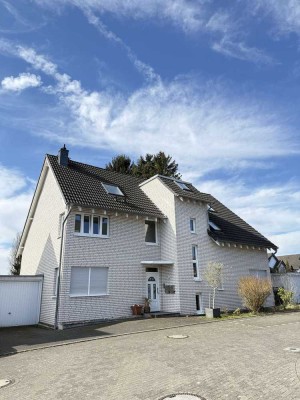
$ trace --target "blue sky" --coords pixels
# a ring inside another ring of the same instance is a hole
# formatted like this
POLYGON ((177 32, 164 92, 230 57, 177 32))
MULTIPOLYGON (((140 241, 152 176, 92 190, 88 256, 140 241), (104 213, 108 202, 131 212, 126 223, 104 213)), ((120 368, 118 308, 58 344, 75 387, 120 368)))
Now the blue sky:
POLYGON ((73 159, 103 167, 115 154, 125 153, 135 158, 148 152, 166 151, 177 161, 184 179, 192 182, 202 191, 209 192, 232 209, 280 247, 278 254, 300 253, 300 175, 299 171, 300 133, 299 92, 300 74, 300 3, 296 0, 230 0, 226 1, 200 0, 50 0, 14 1, 0 0, 0 273, 7 271, 7 257, 12 239, 22 229, 45 153, 55 154, 65 142, 73 159))

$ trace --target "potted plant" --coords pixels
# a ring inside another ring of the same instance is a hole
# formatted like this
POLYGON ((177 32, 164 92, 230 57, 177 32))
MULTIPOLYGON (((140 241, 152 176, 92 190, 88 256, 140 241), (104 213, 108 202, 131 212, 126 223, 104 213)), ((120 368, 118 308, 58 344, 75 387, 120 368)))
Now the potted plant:
POLYGON ((144 305, 144 313, 150 313, 150 309, 151 299, 147 298, 145 298, 144 305))
POLYGON ((206 317, 211 318, 215 318, 220 317, 221 313, 220 312, 220 308, 215 308, 215 303, 216 291, 219 286, 220 288, 222 284, 223 268, 223 264, 221 263, 213 262, 209 262, 204 272, 204 277, 208 285, 211 287, 212 291, 212 308, 211 305, 211 296, 209 296, 209 308, 205 308, 205 311, 206 317))
POLYGON ((132 314, 135 315, 141 315, 143 310, 143 306, 138 304, 135 304, 131 306, 132 314))

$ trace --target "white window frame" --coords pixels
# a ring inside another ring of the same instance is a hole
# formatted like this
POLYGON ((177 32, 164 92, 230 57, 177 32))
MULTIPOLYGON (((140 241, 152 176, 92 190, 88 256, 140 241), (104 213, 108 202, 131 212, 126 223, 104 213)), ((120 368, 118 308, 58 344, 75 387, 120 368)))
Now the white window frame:
POLYGON ((65 215, 64 211, 63 214, 62 212, 59 216, 58 234, 58 238, 60 238, 62 235, 62 231, 63 223, 65 215))
MULTIPOLYGON (((108 290, 108 277, 109 269, 108 267, 77 267, 77 266, 74 268, 84 268, 89 270, 88 283, 88 294, 72 294, 71 291, 71 279, 70 282, 69 297, 100 297, 107 296, 109 295, 108 290), (91 278, 91 271, 93 268, 97 269, 102 268, 102 269, 106 268, 107 269, 107 273, 106 292, 104 293, 94 294, 90 294, 91 278)), ((72 273, 72 268, 71 270, 71 275, 72 273)))
POLYGON ((74 228, 73 226, 75 236, 97 237, 105 238, 109 238, 110 228, 110 224, 109 217, 106 215, 101 215, 97 214, 80 212, 76 212, 74 216, 74 228), (94 235, 93 230, 93 219, 94 217, 99 218, 99 233, 94 235), (81 216, 80 227, 80 232, 75 232, 75 227, 76 215, 80 215, 81 216), (84 216, 88 216, 89 218, 89 233, 84 233, 84 216), (103 218, 107 219, 107 235, 103 235, 102 232, 103 218))
POLYGON ((155 219, 146 219, 145 222, 145 244, 148 245, 158 245, 158 229, 157 224, 158 226, 158 221, 155 219), (146 242, 146 222, 154 222, 155 224, 155 242, 146 242))
POLYGON ((190 232, 194 234, 196 233, 196 218, 190 218, 190 232), (191 223, 193 220, 193 229, 191 229, 191 223))
POLYGON ((198 250, 198 246, 193 244, 192 247, 192 266, 193 276, 195 281, 200 281, 201 279, 200 280, 199 263, 198 250), (194 276, 194 264, 196 264, 196 266, 197 276, 194 276), (193 257, 193 248, 195 248, 195 260, 193 257))

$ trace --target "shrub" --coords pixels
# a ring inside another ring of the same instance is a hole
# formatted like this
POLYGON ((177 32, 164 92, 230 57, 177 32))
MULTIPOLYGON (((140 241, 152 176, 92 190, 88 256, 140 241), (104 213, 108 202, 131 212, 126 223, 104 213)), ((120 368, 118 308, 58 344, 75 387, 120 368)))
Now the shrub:
POLYGON ((287 308, 290 304, 291 306, 294 293, 291 291, 289 291, 281 287, 282 288, 279 288, 277 293, 281 300, 282 304, 284 308, 287 308))
POLYGON ((239 293, 243 300, 245 306, 249 309, 255 313, 259 311, 263 305, 268 296, 272 293, 272 286, 270 280, 266 279, 259 278, 252 276, 243 277, 239 280, 238 289, 239 293))

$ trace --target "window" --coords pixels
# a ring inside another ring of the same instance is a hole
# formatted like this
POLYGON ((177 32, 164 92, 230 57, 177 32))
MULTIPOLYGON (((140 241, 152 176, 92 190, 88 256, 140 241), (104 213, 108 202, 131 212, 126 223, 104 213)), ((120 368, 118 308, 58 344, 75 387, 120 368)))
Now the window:
POLYGON ((210 221, 209 222, 209 226, 215 230, 221 231, 219 230, 221 230, 214 222, 210 221))
POLYGON ((200 293, 196 294, 195 298, 196 304, 196 310, 197 314, 202 314, 204 313, 203 309, 202 300, 202 295, 203 294, 200 293))
POLYGON ((192 218, 190 220, 190 232, 192 233, 196 233, 196 219, 192 218))
POLYGON ((176 184, 182 189, 188 191, 190 191, 190 188, 183 182, 179 181, 175 181, 176 184))
POLYGON ((93 296, 106 295, 107 293, 108 268, 104 267, 72 267, 71 275, 70 294, 72 296, 93 296))
POLYGON ((193 273, 194 279, 199 279, 198 262, 198 249, 196 245, 193 245, 192 248, 192 257, 193 273))
POLYGON ((55 296, 57 296, 58 280, 58 268, 55 268, 54 271, 54 281, 53 292, 53 296, 57 297, 55 296))
POLYGON ((157 226, 156 221, 150 220, 146 220, 145 223, 145 242, 148 243, 156 244, 157 242, 157 226))
POLYGON ((122 192, 118 186, 109 184, 102 183, 103 186, 107 193, 110 194, 120 196, 124 196, 123 192, 122 192))
POLYGON ((62 230, 64 218, 65 214, 63 213, 62 212, 59 216, 58 232, 58 238, 61 237, 62 233, 62 230))
POLYGON ((250 275, 253 276, 258 277, 256 278, 266 279, 267 277, 267 272, 266 270, 250 269, 249 272, 250 275))
POLYGON ((74 232, 79 235, 93 236, 108 237, 109 233, 109 217, 100 216, 92 214, 93 215, 87 214, 76 214, 75 217, 74 232))

